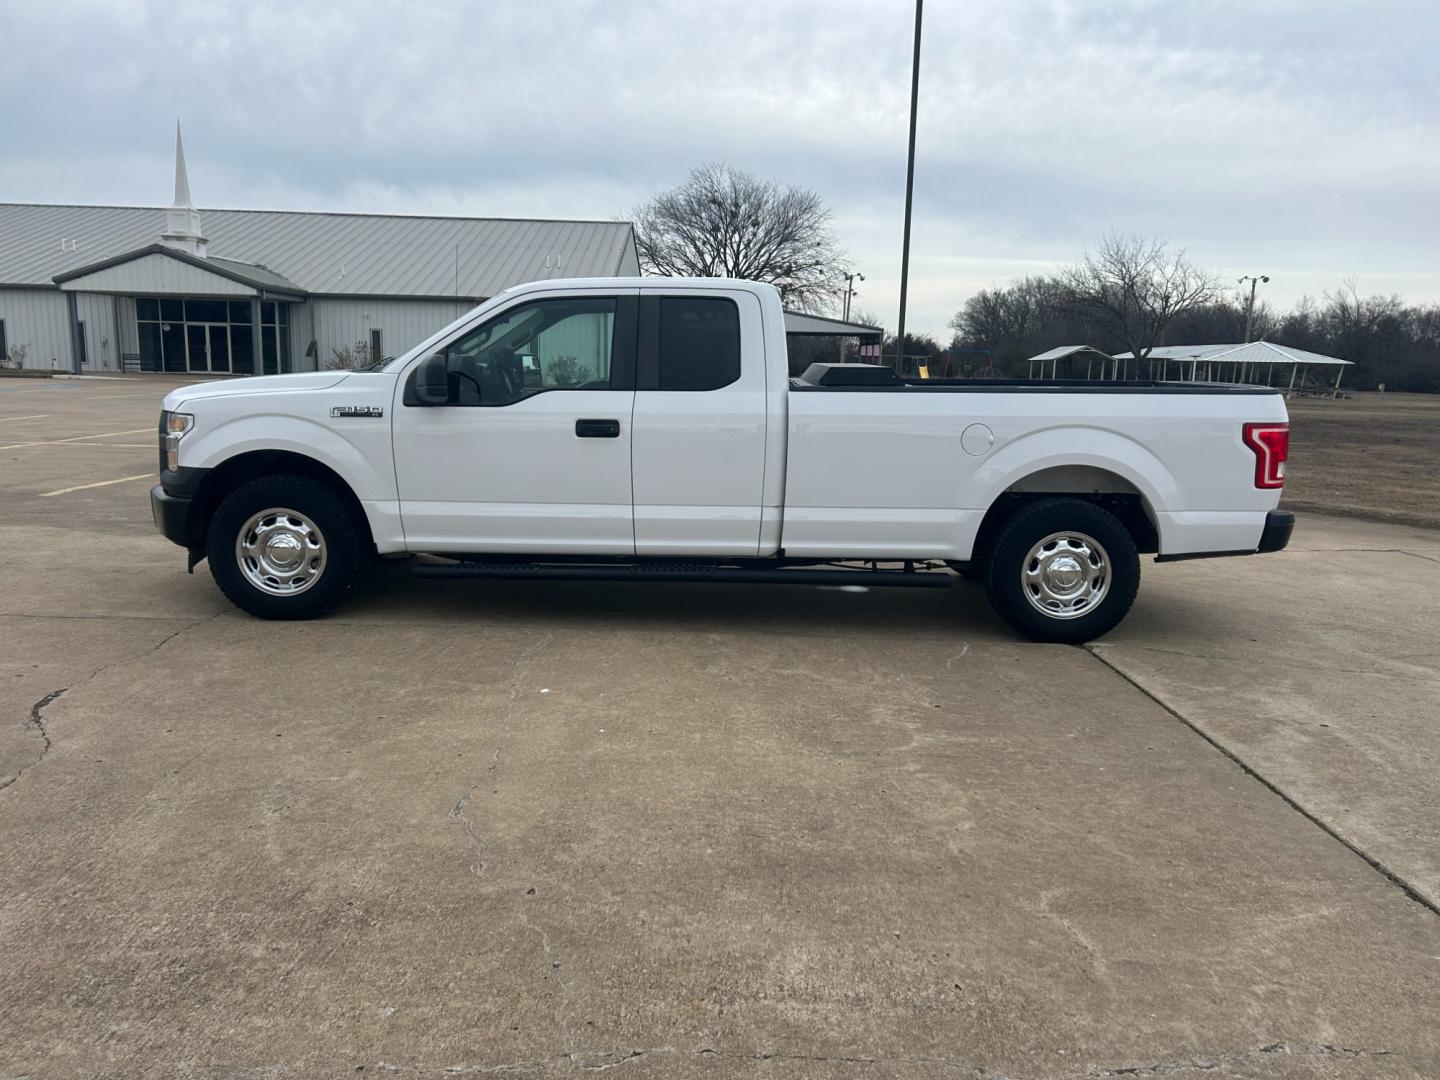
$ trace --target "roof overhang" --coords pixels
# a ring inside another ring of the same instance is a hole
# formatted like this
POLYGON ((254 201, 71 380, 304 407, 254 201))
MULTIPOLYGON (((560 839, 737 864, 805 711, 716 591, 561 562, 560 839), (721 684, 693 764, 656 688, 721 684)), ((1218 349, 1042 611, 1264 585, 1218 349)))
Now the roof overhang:
POLYGON ((784 314, 786 335, 794 336, 880 338, 884 333, 883 328, 787 310, 784 314))
POLYGON ((199 257, 158 243, 55 275, 52 280, 63 291, 138 296, 166 296, 187 295, 302 300, 307 296, 303 290, 264 268, 222 259, 199 257))
POLYGON ((1067 345, 1053 348, 1045 352, 1030 357, 1024 362, 1031 363, 1065 359, 1073 355, 1088 354, 1098 357, 1106 361, 1112 361, 1116 358, 1095 347, 1087 345, 1067 345))
MULTIPOLYGON (((1255 342, 1206 345, 1164 346, 1155 348, 1145 359, 1158 361, 1235 363, 1251 365, 1354 366, 1354 362, 1326 355, 1275 344, 1262 339, 1255 342)), ((1117 354, 1119 359, 1133 359, 1133 352, 1117 354)))

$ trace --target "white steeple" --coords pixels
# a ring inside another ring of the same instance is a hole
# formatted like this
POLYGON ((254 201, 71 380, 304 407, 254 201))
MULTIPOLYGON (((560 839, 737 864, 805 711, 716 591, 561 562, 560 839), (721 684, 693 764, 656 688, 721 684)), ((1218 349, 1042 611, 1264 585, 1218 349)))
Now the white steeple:
POLYGON ((173 204, 166 212, 166 229, 161 238, 162 245, 202 257, 206 255, 208 241, 202 236, 200 217, 191 200, 179 122, 177 118, 175 152, 175 180, 173 204))

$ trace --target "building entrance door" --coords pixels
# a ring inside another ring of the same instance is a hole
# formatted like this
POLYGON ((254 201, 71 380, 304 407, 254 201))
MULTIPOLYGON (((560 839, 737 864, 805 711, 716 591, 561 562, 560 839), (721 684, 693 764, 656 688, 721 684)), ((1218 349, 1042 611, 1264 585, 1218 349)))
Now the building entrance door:
POLYGON ((230 328, 227 324, 197 323, 186 323, 187 368, 192 372, 219 372, 228 373, 231 369, 230 328))

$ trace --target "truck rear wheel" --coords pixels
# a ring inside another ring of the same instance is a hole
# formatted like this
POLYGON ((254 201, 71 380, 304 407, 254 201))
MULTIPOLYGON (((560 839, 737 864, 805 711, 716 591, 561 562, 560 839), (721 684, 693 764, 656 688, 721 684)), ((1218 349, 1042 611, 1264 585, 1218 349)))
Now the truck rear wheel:
POLYGON ((1018 631, 1033 641, 1079 643, 1100 637, 1116 626, 1130 609, 1139 587, 1140 568, 1136 543, 1126 527, 1111 513, 1084 500, 1058 497, 1035 501, 1016 511, 998 530, 987 561, 984 585, 993 608, 1018 631))
POLYGON ((347 595, 360 576, 363 563, 359 531, 348 506, 330 486, 307 477, 282 475, 257 479, 242 485, 225 497, 211 519, 207 539, 207 557, 215 583, 237 608, 264 619, 309 619, 329 611, 347 595))

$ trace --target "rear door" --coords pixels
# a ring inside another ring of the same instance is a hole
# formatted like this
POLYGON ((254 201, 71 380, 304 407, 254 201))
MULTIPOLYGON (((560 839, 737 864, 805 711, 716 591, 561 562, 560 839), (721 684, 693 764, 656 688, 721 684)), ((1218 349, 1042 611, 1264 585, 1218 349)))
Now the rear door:
POLYGON ((443 344, 451 397, 445 406, 421 406, 406 389, 414 377, 414 367, 400 380, 394 413, 393 439, 396 476, 407 548, 414 551, 540 553, 631 554, 635 551, 631 503, 631 414, 634 397, 636 290, 609 289, 524 297, 443 344))
POLYGON ((759 551, 765 465, 767 393, 760 301, 753 293, 737 290, 678 290, 643 290, 639 306, 639 343, 632 443, 635 551, 640 555, 755 555, 759 551))

